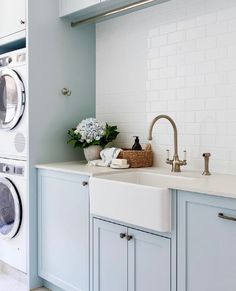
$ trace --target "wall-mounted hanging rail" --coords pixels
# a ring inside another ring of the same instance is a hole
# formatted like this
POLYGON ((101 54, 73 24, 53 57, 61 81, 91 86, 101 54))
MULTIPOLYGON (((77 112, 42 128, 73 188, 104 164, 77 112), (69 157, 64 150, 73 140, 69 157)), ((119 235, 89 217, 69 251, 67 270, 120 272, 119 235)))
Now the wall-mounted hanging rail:
POLYGON ((113 9, 105 12, 98 15, 87 18, 77 21, 73 21, 71 22, 71 26, 74 27, 83 24, 93 23, 98 21, 103 20, 108 17, 134 9, 138 7, 146 5, 153 2, 156 2, 156 0, 142 0, 131 4, 128 4, 119 8, 113 9))

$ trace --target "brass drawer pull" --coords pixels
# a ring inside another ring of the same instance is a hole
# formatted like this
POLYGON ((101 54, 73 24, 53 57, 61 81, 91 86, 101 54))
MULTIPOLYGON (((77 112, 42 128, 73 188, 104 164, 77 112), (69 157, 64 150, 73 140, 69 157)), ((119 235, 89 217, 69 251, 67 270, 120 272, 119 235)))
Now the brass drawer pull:
POLYGON ((228 216, 222 213, 218 213, 218 217, 222 219, 234 221, 236 221, 236 217, 228 216))

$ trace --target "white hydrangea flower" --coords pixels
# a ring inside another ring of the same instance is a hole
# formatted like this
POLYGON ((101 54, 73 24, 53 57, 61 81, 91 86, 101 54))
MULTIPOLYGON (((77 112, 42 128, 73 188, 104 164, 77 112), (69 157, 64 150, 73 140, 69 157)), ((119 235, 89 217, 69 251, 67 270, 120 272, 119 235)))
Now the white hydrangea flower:
POLYGON ((74 132, 81 135, 80 141, 82 142, 87 141, 85 142, 90 143, 94 141, 94 140, 98 141, 104 136, 106 128, 106 123, 102 121, 98 120, 94 118, 89 118, 85 119, 78 124, 75 131, 74 132))

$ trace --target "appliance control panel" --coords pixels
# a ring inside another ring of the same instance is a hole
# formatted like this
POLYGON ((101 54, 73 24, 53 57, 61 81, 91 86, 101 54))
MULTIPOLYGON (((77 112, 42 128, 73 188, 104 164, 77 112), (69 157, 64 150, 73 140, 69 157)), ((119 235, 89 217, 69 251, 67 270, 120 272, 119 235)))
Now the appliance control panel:
POLYGON ((2 58, 0 55, 0 68, 5 67, 12 67, 20 65, 25 64, 26 60, 26 54, 23 50, 22 52, 15 53, 11 53, 3 55, 2 58))
POLYGON ((19 175, 23 176, 24 174, 24 167, 21 167, 9 164, 1 163, 0 164, 0 173, 3 173, 13 175, 19 175))

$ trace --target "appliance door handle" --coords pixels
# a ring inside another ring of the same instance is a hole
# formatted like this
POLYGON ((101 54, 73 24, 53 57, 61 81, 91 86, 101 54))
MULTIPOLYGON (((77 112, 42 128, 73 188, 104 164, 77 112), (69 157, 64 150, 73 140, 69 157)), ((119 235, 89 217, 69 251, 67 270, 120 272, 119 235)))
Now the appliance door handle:
POLYGON ((235 221, 236 223, 236 217, 226 215, 223 213, 218 213, 218 217, 222 219, 233 221, 235 221))

